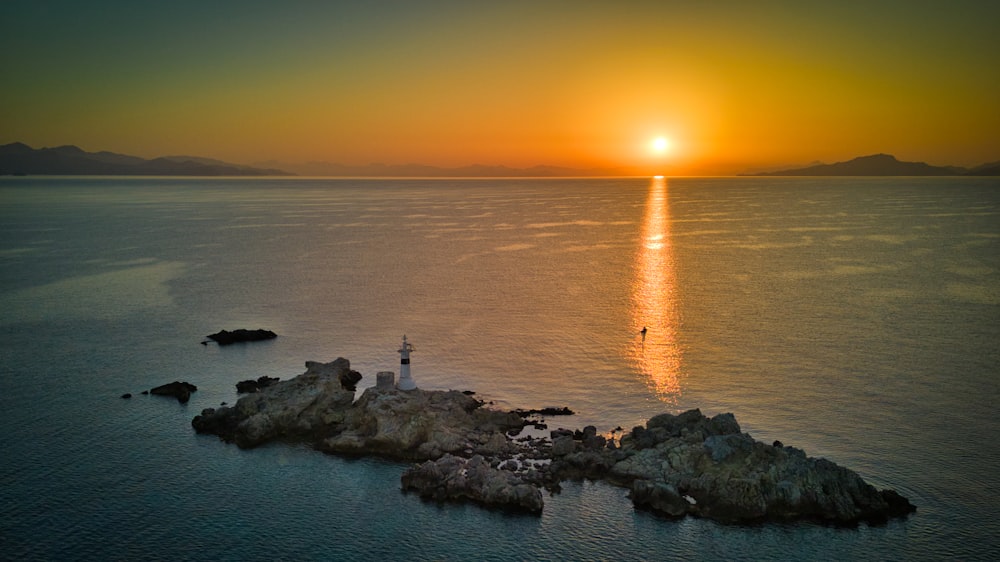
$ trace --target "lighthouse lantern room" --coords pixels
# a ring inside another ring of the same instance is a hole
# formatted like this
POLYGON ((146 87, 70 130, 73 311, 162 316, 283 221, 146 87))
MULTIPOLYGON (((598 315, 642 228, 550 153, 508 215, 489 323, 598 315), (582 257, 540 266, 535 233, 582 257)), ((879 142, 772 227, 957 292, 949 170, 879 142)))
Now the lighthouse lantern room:
POLYGON ((409 355, 411 351, 414 351, 412 344, 408 342, 404 334, 402 345, 399 351, 401 357, 400 368, 400 376, 397 384, 397 388, 404 391, 413 390, 417 388, 410 371, 410 360, 409 355))

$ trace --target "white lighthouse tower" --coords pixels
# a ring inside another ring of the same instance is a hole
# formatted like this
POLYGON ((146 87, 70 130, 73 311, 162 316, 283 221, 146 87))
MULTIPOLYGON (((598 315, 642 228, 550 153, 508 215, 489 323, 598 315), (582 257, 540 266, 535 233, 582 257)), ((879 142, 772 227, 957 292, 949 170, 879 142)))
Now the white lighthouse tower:
POLYGON ((417 388, 415 383, 411 376, 410 369, 410 361, 409 356, 410 352, 414 350, 413 345, 409 343, 404 334, 401 348, 398 350, 401 356, 400 371, 399 379, 397 384, 397 388, 404 391, 413 390, 417 388))

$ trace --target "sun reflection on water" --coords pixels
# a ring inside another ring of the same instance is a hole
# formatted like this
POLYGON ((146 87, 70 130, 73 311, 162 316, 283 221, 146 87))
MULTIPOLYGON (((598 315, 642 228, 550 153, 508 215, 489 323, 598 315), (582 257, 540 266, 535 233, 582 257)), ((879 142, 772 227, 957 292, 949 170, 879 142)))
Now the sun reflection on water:
POLYGON ((634 367, 646 377, 648 383, 660 399, 675 404, 681 392, 680 381, 681 351, 677 341, 678 315, 673 251, 670 230, 670 215, 667 179, 658 176, 651 179, 642 227, 642 240, 636 256, 635 276, 632 286, 631 322, 636 336, 628 349, 628 356, 634 367))

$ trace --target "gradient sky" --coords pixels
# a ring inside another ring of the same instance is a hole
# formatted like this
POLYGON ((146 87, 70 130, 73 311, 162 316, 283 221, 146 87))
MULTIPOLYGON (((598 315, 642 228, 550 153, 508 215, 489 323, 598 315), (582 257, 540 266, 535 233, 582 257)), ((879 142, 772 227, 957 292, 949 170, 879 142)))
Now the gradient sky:
POLYGON ((975 165, 1000 159, 1000 1, 811 1, 455 2, 211 1, 106 1, 2 0, 0 10, 0 144, 20 141, 36 147, 75 144, 90 151, 107 150, 147 157, 187 153, 246 164, 264 160, 402 164, 615 167, 638 173, 732 173, 754 168, 838 161, 879 152, 939 165, 975 165), (657 157, 648 147, 656 136, 671 138, 672 150, 657 157))

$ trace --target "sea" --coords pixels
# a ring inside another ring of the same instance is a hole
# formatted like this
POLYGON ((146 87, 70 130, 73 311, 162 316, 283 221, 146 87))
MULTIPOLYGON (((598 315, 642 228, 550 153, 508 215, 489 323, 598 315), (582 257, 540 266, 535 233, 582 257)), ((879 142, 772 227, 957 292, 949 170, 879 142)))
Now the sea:
POLYGON ((1000 560, 1000 187, 999 178, 761 178, 412 179, 0 177, 0 560, 1000 560), (624 489, 597 482, 566 482, 537 516, 420 499, 399 489, 406 463, 325 455, 298 444, 276 443, 247 451, 193 431, 190 420, 203 409, 237 401, 235 382, 264 375, 288 379, 304 372, 304 362, 347 358, 370 387, 378 371, 398 371, 402 336, 414 345, 411 373, 420 388, 470 390, 494 408, 570 407, 576 415, 548 418, 549 428, 594 425, 603 433, 629 429, 662 412, 734 413, 743 430, 762 442, 780 441, 853 470, 875 486, 897 490, 919 507, 915 515, 880 526, 834 527, 811 522, 728 525, 697 518, 671 519, 633 508, 624 489), (207 334, 240 328, 274 330, 275 340, 222 347, 201 344, 207 334), (177 379, 198 387, 187 404, 140 392, 177 379))

